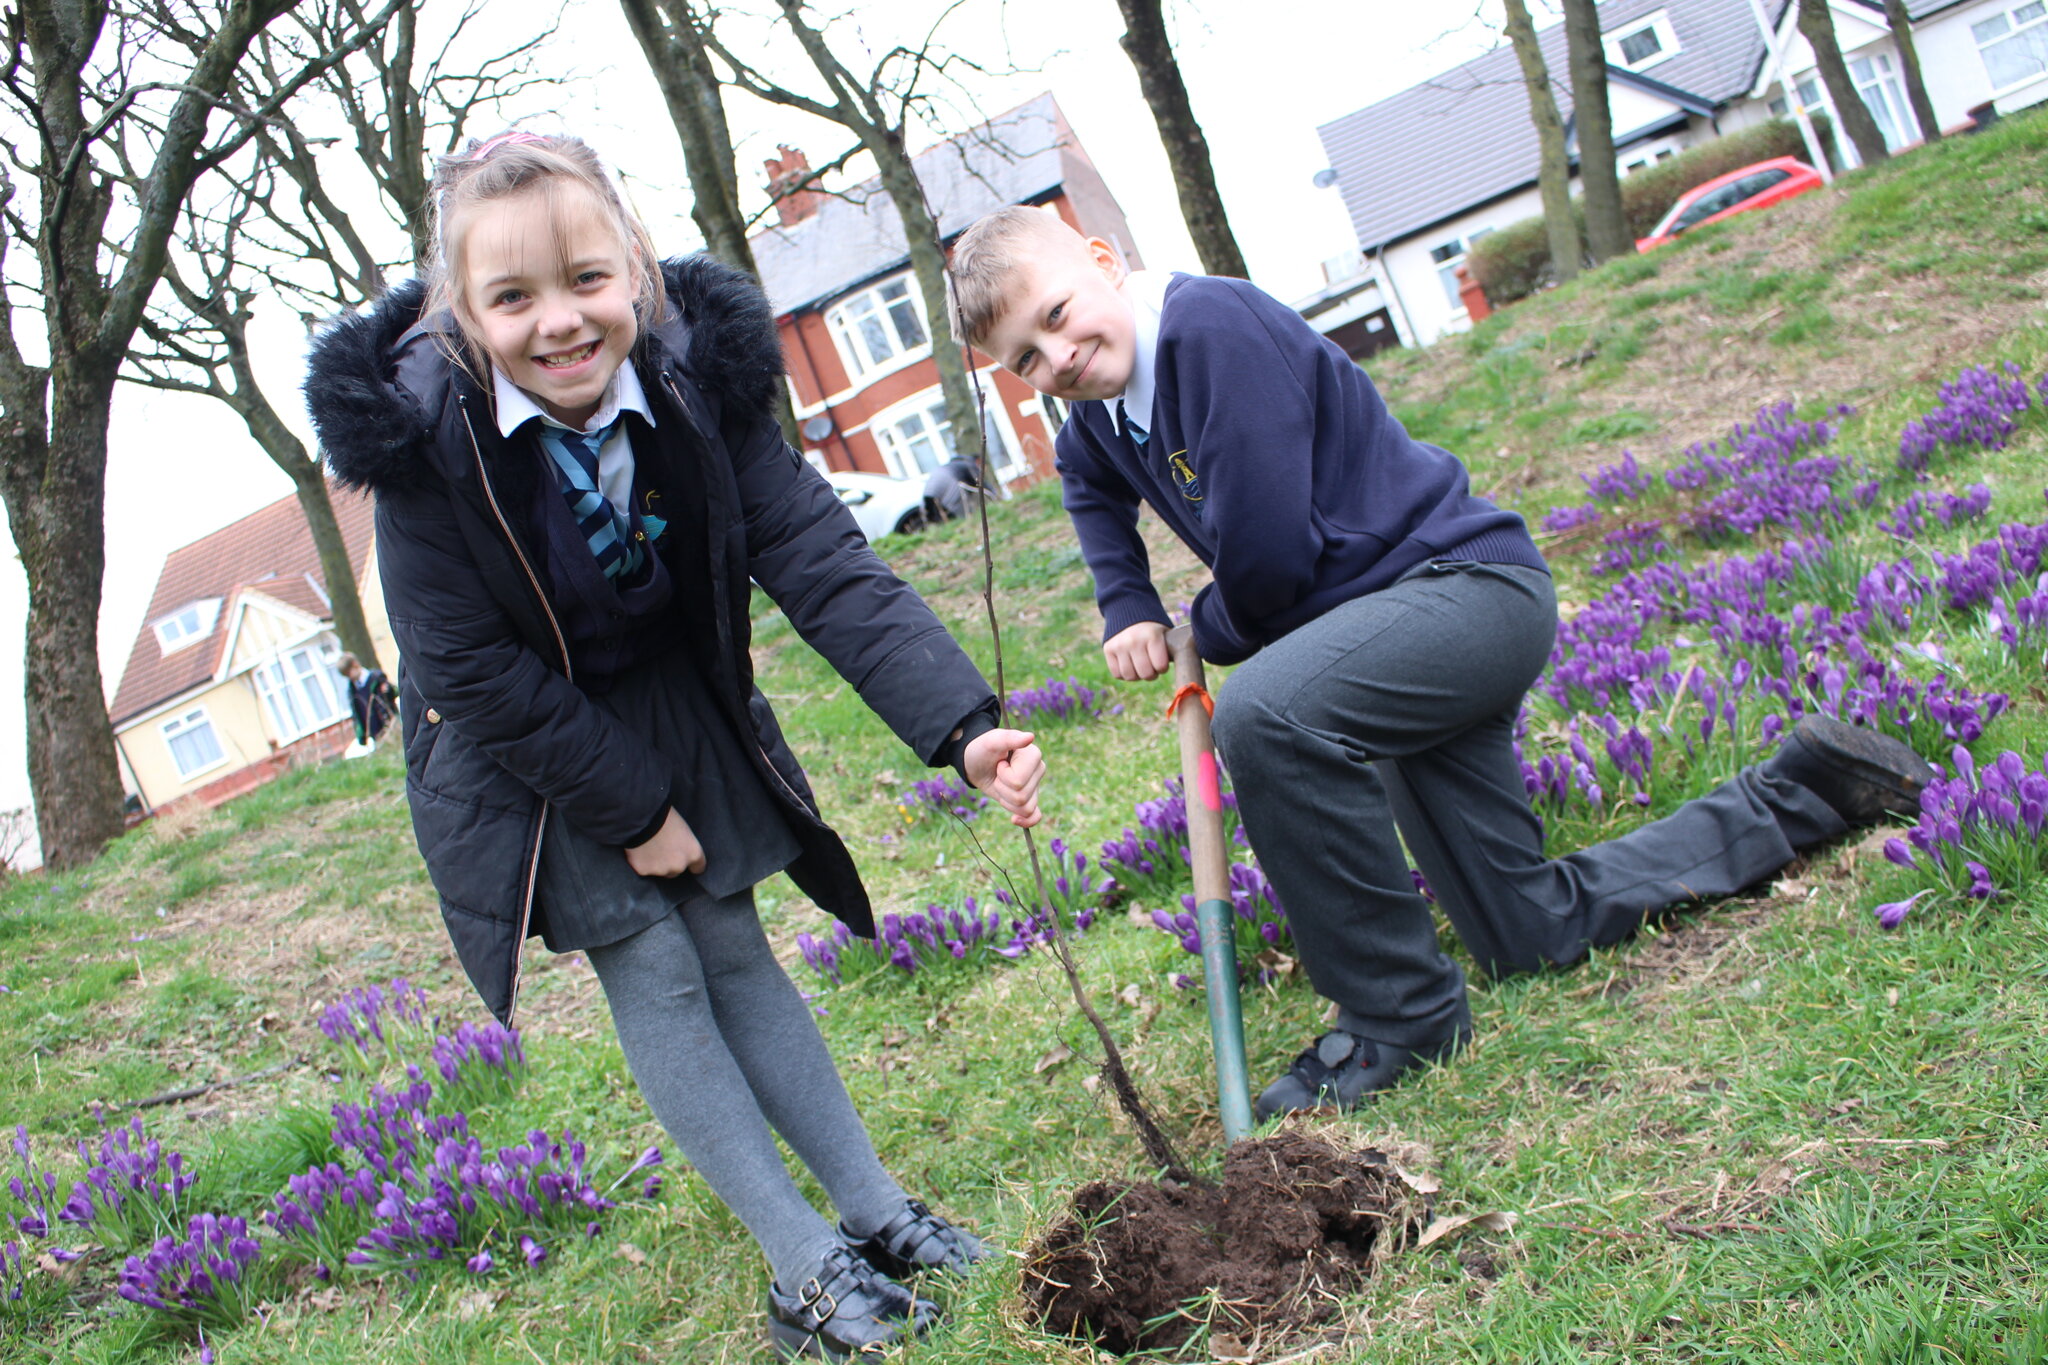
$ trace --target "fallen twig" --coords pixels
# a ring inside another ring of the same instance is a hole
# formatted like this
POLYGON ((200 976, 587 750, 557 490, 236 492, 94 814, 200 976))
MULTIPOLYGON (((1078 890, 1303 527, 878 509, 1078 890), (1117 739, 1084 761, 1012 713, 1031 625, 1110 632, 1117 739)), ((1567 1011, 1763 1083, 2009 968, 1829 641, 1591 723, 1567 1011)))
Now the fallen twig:
POLYGON ((110 1105, 95 1102, 87 1107, 88 1112, 97 1113, 110 1111, 139 1110, 153 1108, 199 1098, 211 1093, 252 1083, 303 1065, 307 1059, 303 1056, 295 1056, 287 1061, 244 1075, 162 1093, 144 1098, 110 1105))

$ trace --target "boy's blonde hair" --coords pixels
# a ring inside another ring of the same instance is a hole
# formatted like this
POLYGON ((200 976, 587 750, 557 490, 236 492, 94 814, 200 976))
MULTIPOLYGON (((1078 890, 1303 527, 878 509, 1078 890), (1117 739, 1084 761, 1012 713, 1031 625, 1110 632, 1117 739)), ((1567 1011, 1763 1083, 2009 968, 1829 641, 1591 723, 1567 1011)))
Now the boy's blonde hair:
POLYGON ((509 130, 487 139, 472 139, 461 153, 439 158, 433 184, 426 312, 450 311, 463 341, 455 358, 479 384, 488 384, 492 364, 461 278, 463 235, 480 207, 527 193, 543 195, 556 242, 563 240, 566 217, 576 209, 572 187, 582 190, 616 228, 635 281, 635 314, 642 331, 667 319, 668 305, 656 252, 647 229, 624 202, 619 189, 589 145, 576 137, 509 130))
POLYGON ((1023 261, 1042 249, 1068 247, 1077 250, 1085 248, 1085 239, 1051 209, 1019 205, 1005 208, 979 218, 955 241, 950 266, 955 314, 962 334, 972 343, 981 344, 1005 313, 1013 278, 1023 261))

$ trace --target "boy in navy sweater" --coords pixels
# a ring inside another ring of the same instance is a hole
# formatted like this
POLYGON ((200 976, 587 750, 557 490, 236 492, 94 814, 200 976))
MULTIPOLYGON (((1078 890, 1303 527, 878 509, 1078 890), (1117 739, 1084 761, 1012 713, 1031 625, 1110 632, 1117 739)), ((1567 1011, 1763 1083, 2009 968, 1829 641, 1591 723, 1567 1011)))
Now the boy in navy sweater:
POLYGON ((975 344, 1035 388, 1074 405, 1055 445, 1065 501, 1095 582, 1111 674, 1133 682, 1167 672, 1166 621, 1135 520, 1142 499, 1213 572, 1193 603, 1194 640, 1207 661, 1241 664, 1217 697, 1214 730, 1252 844, 1286 911, 1309 980, 1337 1006, 1337 1028, 1320 1036, 1257 1098, 1260 1117, 1330 1104, 1348 1109, 1416 1065, 1449 1056, 1471 1037, 1463 974, 1438 946, 1430 910, 1410 880, 1403 839, 1479 968, 1493 976, 1576 962, 1674 903, 1731 894, 1776 873, 1802 848, 1889 813, 1912 814, 1930 768, 1902 743, 1823 717, 1804 718, 1775 755, 1665 818, 1559 860, 1544 857, 1541 824, 1528 804, 1511 735, 1523 695, 1548 661, 1558 621, 1550 576, 1520 517, 1474 494, 1456 457, 1407 435, 1360 368, 1291 310, 1242 280, 1127 272, 1112 245, 1080 235, 1048 210, 1014 207, 981 219, 958 242, 952 266, 961 325, 975 344))

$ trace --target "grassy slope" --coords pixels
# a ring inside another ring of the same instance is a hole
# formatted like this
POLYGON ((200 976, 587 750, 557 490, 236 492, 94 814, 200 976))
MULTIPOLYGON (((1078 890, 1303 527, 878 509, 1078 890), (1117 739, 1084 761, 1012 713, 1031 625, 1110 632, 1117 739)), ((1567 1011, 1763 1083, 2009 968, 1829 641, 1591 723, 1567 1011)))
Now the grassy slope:
MULTIPOLYGON (((1480 1041, 1464 1058, 1385 1099, 1358 1126, 1430 1145, 1448 1210, 1520 1212, 1520 1228, 1402 1258, 1343 1312, 1353 1335, 1329 1360, 2034 1360, 2048 1354, 2040 1265, 2048 1262, 2048 1170, 2036 1079, 2048 1066, 2048 902, 1941 912, 1883 936, 1866 913, 1897 884, 1867 842, 1830 849, 1773 886, 1562 974, 1475 990, 1480 1041)), ((1700 234, 1672 253, 1617 263, 1439 348, 1392 359, 1378 375, 1417 432, 1470 454, 1478 481, 1528 511, 1579 499, 1577 473, 1631 445, 1649 464, 1778 397, 1859 405, 1839 444, 1882 461, 1900 426, 1961 363, 2013 357, 2038 375, 2048 348, 2038 317, 2048 259, 2048 126, 2036 119, 1931 152, 1825 195, 1700 234)), ((407 832, 393 756, 297 774, 198 821, 137 831, 91 868, 0 890, 0 1092, 61 1171, 58 1143, 93 1130, 85 1108, 285 1066, 247 1085, 148 1112, 152 1129, 202 1162, 210 1205, 247 1211, 316 1150, 325 1107, 355 1087, 332 1076, 313 1012, 351 986, 406 971, 453 1017, 479 1016, 448 954, 407 832)), ((866 980, 826 995, 824 1026, 886 1159, 908 1184, 1017 1248, 1082 1178, 1133 1170, 1137 1152, 1088 1077, 1088 1047, 1049 962, 866 980)), ((222 1362, 719 1360, 757 1357, 760 1270, 742 1231, 695 1180, 683 1180, 659 1210, 622 1213, 601 1242, 560 1252, 544 1273, 493 1279, 295 1289, 270 1317, 216 1342, 222 1362)), ((902 829, 894 796, 921 772, 770 609, 758 625, 760 675, 883 904, 903 908, 989 890, 988 865, 957 825, 902 829)), ((614 1162, 658 1136, 633 1095, 587 968, 534 951, 525 1010, 535 1072, 519 1099, 482 1118, 496 1136, 568 1124, 614 1162)), ((1169 1125, 1206 1152, 1216 1147, 1202 1003, 1167 982, 1191 963, 1164 935, 1115 922, 1088 937, 1087 973, 1169 1125)), ((1104 683, 1088 586, 1055 499, 1044 489, 997 510, 998 594, 1012 686, 1058 674, 1104 683)), ((1115 832, 1176 762, 1154 689, 1123 688, 1123 716, 1050 734, 1055 831, 1086 848, 1115 832)), ((37 1315, 0 1314, 0 1359, 82 1361, 173 1359, 185 1351, 118 1301, 71 1301, 40 1289, 37 1315)), ((1007 1266, 955 1297, 955 1328, 916 1354, 935 1363, 1086 1357, 1027 1331, 1007 1266)), ((975 546, 952 526, 889 552, 986 663, 975 546)), ((1317 1025, 1317 1001, 1293 979, 1246 1000, 1254 1072, 1275 1070, 1317 1025)), ((1961 472, 1997 488, 1993 519, 2040 518, 2044 423, 2035 416, 2020 443, 1961 472)), ((2024 688, 1978 752, 2048 744, 2043 696, 2024 688)), ((770 929, 786 943, 817 916, 781 882, 763 890, 770 929)), ((987 853, 1022 881, 1023 846, 983 820, 987 853)), ((1189 596, 1200 575, 1160 545, 1169 603, 1189 596)), ((1566 598, 1593 592, 1579 560, 1560 558, 1566 598)))

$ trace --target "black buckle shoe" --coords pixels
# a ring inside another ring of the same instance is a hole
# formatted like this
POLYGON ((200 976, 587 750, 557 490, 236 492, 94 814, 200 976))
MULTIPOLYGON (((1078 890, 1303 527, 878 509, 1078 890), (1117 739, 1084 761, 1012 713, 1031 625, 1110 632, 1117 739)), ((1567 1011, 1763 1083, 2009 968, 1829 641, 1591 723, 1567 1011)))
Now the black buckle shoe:
POLYGON ((853 1238, 842 1222, 839 1231, 864 1260, 893 1279, 907 1279, 927 1270, 963 1275, 989 1255, 981 1240, 928 1209, 922 1202, 912 1198, 898 1215, 866 1239, 853 1238))
POLYGON ((904 1340, 927 1331, 941 1315, 938 1306, 889 1279, 844 1244, 826 1252, 820 1271, 790 1294, 771 1281, 767 1294, 771 1345, 784 1360, 801 1357, 831 1359, 878 1356, 904 1340))
POLYGON ((1801 719, 1765 766, 1772 775, 1795 783, 1815 793, 1851 825, 1873 824, 1887 816, 1911 817, 1919 814, 1919 797, 1935 770, 1908 745, 1867 727, 1853 725, 1825 715, 1811 714, 1801 719))
POLYGON ((1256 1118, 1262 1122, 1279 1114, 1326 1108, 1351 1111, 1371 1094, 1391 1088, 1404 1073, 1452 1055, 1469 1042, 1469 1032, 1461 1029, 1445 1042, 1428 1048, 1410 1049, 1368 1039, 1338 1029, 1324 1034, 1297 1057, 1288 1072, 1267 1086, 1253 1105, 1256 1118))

